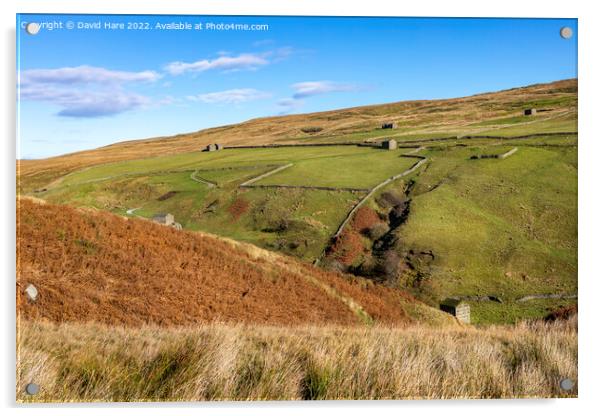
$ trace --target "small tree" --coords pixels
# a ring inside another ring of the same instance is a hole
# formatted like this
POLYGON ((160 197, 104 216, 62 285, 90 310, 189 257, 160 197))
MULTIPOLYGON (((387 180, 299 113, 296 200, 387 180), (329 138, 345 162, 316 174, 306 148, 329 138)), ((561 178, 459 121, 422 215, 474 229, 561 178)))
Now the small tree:
POLYGON ((378 269, 381 275, 383 280, 390 282, 395 282, 399 275, 400 269, 400 263, 401 259, 399 255, 396 251, 392 250, 387 250, 383 255, 380 260, 378 269))
POLYGON ((383 208, 395 207, 396 206, 401 205, 405 202, 405 197, 397 192, 387 191, 380 195, 377 200, 377 204, 383 208))
POLYGON ((375 223, 368 231, 367 235, 371 240, 375 241, 379 239, 385 235, 389 230, 389 228, 386 224, 382 222, 375 223))

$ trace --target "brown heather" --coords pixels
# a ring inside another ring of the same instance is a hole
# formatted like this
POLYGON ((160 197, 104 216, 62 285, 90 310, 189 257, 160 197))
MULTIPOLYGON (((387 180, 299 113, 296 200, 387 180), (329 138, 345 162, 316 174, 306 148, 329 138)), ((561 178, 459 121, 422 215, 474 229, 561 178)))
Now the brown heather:
POLYGON ((564 319, 479 328, 461 326, 400 291, 320 270, 308 264, 251 246, 198 233, 180 232, 142 220, 128 220, 111 214, 52 205, 19 198, 18 268, 17 401, 146 401, 463 398, 576 397, 577 388, 565 393, 558 385, 562 378, 577 380, 577 315, 564 319), (41 292, 37 303, 27 302, 21 294, 27 283, 34 283, 41 292), (29 397, 23 390, 30 381, 42 386, 39 394, 29 397), (439 327, 425 324, 430 319, 439 321, 439 327))
POLYGON ((363 206, 358 209, 353 218, 352 223, 352 228, 358 232, 364 234, 368 232, 373 226, 381 222, 379 217, 375 210, 367 206, 363 206))
POLYGON ((249 210, 250 204, 247 200, 240 196, 234 200, 234 201, 227 209, 231 215, 233 220, 237 221, 239 218, 249 210))
POLYGON ((358 257, 365 251, 365 247, 363 243, 361 235, 354 229, 345 229, 336 239, 329 249, 327 256, 335 259, 345 266, 348 266, 354 263, 358 257))
POLYGON ((132 326, 151 324, 163 326, 190 325, 215 321, 275 325, 337 324, 356 325, 372 321, 402 325, 412 322, 401 303, 414 307, 412 298, 401 290, 380 287, 363 280, 325 271, 305 263, 249 245, 196 232, 179 231, 141 219, 128 219, 108 213, 42 203, 29 198, 20 198, 18 202, 17 269, 18 312, 23 319, 58 322, 91 321, 109 324, 132 326), (23 291, 31 283, 40 290, 39 299, 34 303, 24 300, 23 291))

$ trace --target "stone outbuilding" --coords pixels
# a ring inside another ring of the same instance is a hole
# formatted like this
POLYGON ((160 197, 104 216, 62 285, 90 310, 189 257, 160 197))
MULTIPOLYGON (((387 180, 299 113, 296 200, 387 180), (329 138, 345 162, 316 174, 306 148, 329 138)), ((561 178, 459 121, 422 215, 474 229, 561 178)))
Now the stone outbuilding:
POLYGON ((153 216, 152 220, 157 223, 164 225, 173 226, 171 225, 175 224, 175 219, 173 215, 169 213, 160 213, 153 216))
POLYGON ((456 317, 459 321, 463 323, 470 324, 470 305, 462 300, 453 298, 447 298, 440 303, 440 309, 456 317))
POLYGON ((527 116, 535 115, 537 113, 537 109, 534 108, 524 109, 524 115, 527 116))
POLYGON ((393 129, 397 128, 397 123, 393 122, 385 122, 387 123, 383 123, 381 126, 382 129, 393 129))
POLYGON ((393 139, 389 139, 382 142, 381 143, 381 147, 384 149, 389 150, 393 150, 397 149, 397 144, 396 140, 393 139))
POLYGON ((217 151, 218 149, 216 144, 210 144, 205 147, 204 151, 210 152, 217 151))
POLYGON ((182 226, 180 223, 176 222, 175 223, 175 219, 173 215, 169 213, 160 213, 153 216, 152 221, 153 221, 162 225, 169 226, 176 229, 177 230, 182 230, 182 226))

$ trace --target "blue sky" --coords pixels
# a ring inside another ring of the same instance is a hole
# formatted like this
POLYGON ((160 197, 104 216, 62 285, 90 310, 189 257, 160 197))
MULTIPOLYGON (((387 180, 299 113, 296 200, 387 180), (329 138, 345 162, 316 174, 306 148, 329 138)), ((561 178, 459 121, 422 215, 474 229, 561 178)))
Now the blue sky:
POLYGON ((17 15, 17 63, 19 74, 19 135, 18 158, 40 158, 93 148, 124 140, 178 134, 265 116, 309 112, 414 99, 449 98, 569 78, 577 77, 577 21, 573 19, 477 19, 269 17, 37 15, 17 15), (144 30, 77 29, 77 23, 130 23, 149 28, 144 30), (268 25, 268 30, 207 30, 207 23, 231 23, 268 25), (173 22, 203 23, 203 30, 161 30, 155 25, 173 22), (36 36, 29 35, 22 28, 25 22, 37 22, 43 25, 36 36), (562 26, 572 27, 574 36, 568 40, 560 37, 559 31, 562 26), (75 29, 66 29, 68 21, 75 24, 75 29), (51 22, 62 27, 50 30, 51 22))

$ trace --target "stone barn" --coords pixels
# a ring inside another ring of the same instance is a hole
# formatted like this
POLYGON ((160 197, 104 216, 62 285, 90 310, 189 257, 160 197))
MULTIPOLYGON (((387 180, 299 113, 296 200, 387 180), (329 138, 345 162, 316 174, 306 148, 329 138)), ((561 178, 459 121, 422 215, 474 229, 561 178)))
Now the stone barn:
POLYGON ((384 149, 390 150, 394 150, 397 149, 397 144, 396 140, 392 139, 389 139, 382 142, 381 143, 381 147, 384 149))
POLYGON ((153 216, 152 220, 157 223, 164 225, 173 226, 175 223, 175 219, 173 215, 168 213, 160 213, 153 216))
POLYGON ((440 303, 440 309, 456 317, 459 321, 463 323, 470 324, 470 305, 462 300, 450 298, 448 298, 440 303))
POLYGON ((393 129, 397 128, 397 123, 391 122, 386 122, 388 123, 383 123, 381 127, 383 129, 393 129))
POLYGON ((524 109, 524 115, 526 116, 535 115, 537 112, 538 111, 534 108, 524 109))

